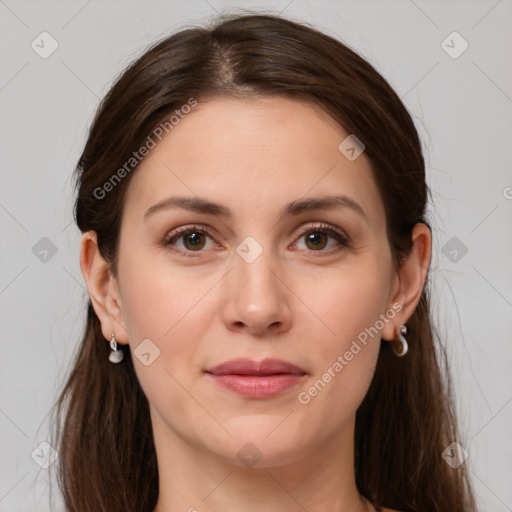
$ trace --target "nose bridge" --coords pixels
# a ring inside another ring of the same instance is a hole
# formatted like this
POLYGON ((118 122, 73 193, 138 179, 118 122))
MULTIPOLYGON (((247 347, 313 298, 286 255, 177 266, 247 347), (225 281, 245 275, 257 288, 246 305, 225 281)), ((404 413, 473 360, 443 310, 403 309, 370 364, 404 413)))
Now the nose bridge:
POLYGON ((277 265, 272 249, 268 246, 264 248, 253 239, 247 239, 237 246, 237 253, 234 259, 234 267, 233 278, 236 284, 236 293, 239 298, 247 302, 259 302, 265 296, 268 301, 280 293, 278 281, 274 273, 270 270, 277 265))
POLYGON ((251 237, 247 237, 237 247, 233 262, 233 271, 229 273, 229 285, 226 298, 228 305, 225 311, 227 316, 225 320, 232 325, 243 323, 252 331, 261 333, 268 327, 272 325, 278 325, 282 327, 288 324, 291 318, 286 295, 286 289, 279 276, 279 265, 274 251, 269 247, 264 247, 251 237))

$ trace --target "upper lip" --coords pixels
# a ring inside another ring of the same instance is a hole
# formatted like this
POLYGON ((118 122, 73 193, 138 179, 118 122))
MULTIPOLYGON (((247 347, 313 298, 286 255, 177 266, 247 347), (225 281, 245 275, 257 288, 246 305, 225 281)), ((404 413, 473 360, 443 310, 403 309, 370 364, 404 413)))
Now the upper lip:
POLYGON ((240 358, 227 361, 205 371, 215 375, 230 375, 234 374, 241 375, 268 375, 283 374, 306 375, 305 371, 293 364, 279 359, 271 358, 267 358, 260 361, 255 361, 245 358, 240 358))

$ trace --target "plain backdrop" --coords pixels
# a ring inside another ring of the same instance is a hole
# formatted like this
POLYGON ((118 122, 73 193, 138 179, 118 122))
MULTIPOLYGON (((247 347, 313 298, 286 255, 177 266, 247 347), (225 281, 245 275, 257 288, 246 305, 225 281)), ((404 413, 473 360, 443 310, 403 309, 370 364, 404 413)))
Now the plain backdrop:
POLYGON ((347 43, 377 68, 396 90, 413 116, 423 142, 429 185, 432 191, 431 220, 434 231, 432 271, 433 308, 440 334, 446 336, 464 437, 462 441, 482 512, 512 511, 512 371, 512 155, 512 4, 511 0, 470 2, 409 0, 371 2, 286 0, 271 2, 230 2, 221 0, 153 1, 31 1, 0 0, 1 110, 0 208, 1 246, 0 285, 1 330, 0 375, 0 512, 48 511, 48 475, 51 450, 45 443, 48 438, 48 414, 68 370, 68 364, 82 333, 86 293, 79 265, 80 234, 72 220, 73 193, 71 176, 98 103, 121 70, 155 40, 196 22, 209 21, 219 12, 237 12, 241 8, 277 13, 308 22, 347 43))

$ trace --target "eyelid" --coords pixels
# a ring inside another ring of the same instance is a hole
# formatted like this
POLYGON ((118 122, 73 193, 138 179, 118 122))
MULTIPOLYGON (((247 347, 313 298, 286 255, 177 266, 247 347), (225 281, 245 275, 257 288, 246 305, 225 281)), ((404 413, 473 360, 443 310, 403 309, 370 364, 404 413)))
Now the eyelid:
MULTIPOLYGON (((293 246, 303 236, 309 232, 322 231, 332 238, 336 239, 341 247, 349 247, 350 239, 344 232, 323 222, 318 222, 301 227, 294 239, 293 246)), ((218 242, 215 241, 215 235, 212 230, 207 226, 193 224, 177 228, 169 234, 165 235, 162 240, 162 244, 166 247, 171 247, 173 240, 179 239, 184 234, 190 232, 198 232, 209 236, 218 246, 218 242)), ((199 256, 203 251, 184 251, 171 248, 176 252, 182 255, 191 256, 199 256)), ((328 250, 308 251, 309 253, 329 254, 337 248, 328 250)))
POLYGON ((177 228, 170 233, 165 235, 160 243, 166 248, 170 248, 174 252, 184 256, 192 257, 196 257, 201 254, 202 250, 198 251, 185 251, 172 247, 172 242, 182 237, 185 233, 192 232, 198 232, 209 236, 213 241, 215 236, 213 232, 210 227, 193 224, 177 228))
POLYGON ((338 237, 348 244, 350 238, 345 233, 337 228, 335 228, 328 224, 321 222, 307 226, 300 230, 296 238, 299 238, 305 234, 310 232, 314 232, 316 230, 325 232, 331 236, 338 237))
POLYGON ((351 248, 351 242, 349 236, 345 234, 346 233, 338 228, 335 228, 330 225, 323 222, 318 222, 315 224, 307 226, 300 230, 292 245, 293 246, 306 234, 312 232, 321 232, 336 240, 337 242, 337 246, 326 250, 309 250, 305 251, 309 257, 327 257, 337 253, 343 249, 351 248))

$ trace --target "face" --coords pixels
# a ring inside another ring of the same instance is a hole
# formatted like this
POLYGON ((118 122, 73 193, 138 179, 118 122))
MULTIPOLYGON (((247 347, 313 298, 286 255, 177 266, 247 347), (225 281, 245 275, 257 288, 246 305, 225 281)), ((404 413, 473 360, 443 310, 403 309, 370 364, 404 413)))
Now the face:
POLYGON ((378 354, 382 329, 392 324, 395 278, 386 231, 384 206, 372 174, 370 162, 364 152, 351 162, 337 147, 349 135, 319 108, 293 99, 273 98, 255 101, 225 99, 199 103, 144 159, 130 183, 123 212, 119 252, 117 282, 122 319, 139 381, 149 400, 155 437, 160 442, 179 443, 241 465, 243 455, 261 454, 260 466, 275 466, 312 454, 350 437, 356 411, 370 384, 378 354), (241 358, 253 361, 254 367, 244 365, 215 370, 218 365, 241 358), (180 196, 196 201, 194 210, 184 199, 180 205, 167 200, 180 196), (342 198, 322 207, 310 201, 335 197, 342 198), (294 367, 271 363, 257 366, 265 359, 277 359, 294 367), (208 210, 197 203, 197 199, 216 204, 208 210))

